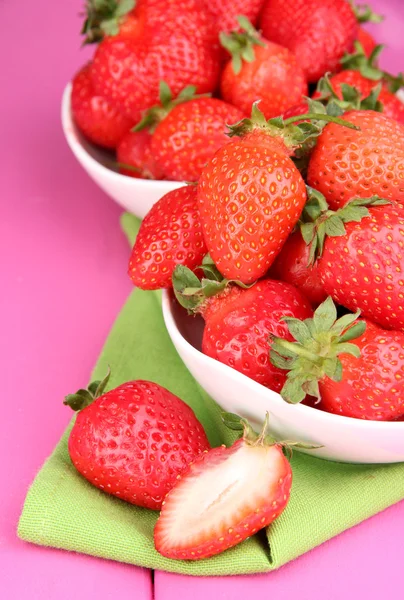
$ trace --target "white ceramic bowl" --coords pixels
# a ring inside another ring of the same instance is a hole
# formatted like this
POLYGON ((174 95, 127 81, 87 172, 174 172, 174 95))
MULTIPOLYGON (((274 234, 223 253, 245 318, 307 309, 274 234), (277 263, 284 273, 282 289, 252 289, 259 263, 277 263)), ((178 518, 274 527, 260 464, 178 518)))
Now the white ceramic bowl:
POLYGON ((128 211, 141 218, 145 216, 152 206, 156 202, 166 193, 183 185, 181 182, 165 181, 154 181, 129 177, 121 174, 113 169, 114 155, 97 147, 86 140, 78 130, 72 118, 71 109, 71 82, 65 88, 62 100, 62 126, 68 144, 76 158, 87 173, 107 194, 128 211))
MULTIPOLYGON (((79 162, 92 179, 111 197, 126 210, 141 218, 145 216, 153 204, 159 200, 166 193, 183 185, 183 182, 163 181, 155 181, 132 178, 121 174, 113 168, 114 155, 97 147, 84 138, 77 128, 72 118, 71 109, 71 92, 72 86, 69 82, 64 91, 62 101, 62 126, 68 145, 79 162)), ((404 101, 404 89, 396 94, 404 101)))
POLYGON ((404 461, 404 422, 384 422, 366 421, 330 414, 305 405, 291 405, 286 403, 281 396, 231 368, 205 355, 200 351, 203 327, 203 320, 199 317, 190 317, 175 300, 171 292, 163 291, 163 315, 168 332, 181 358, 195 379, 205 390, 224 410, 238 414, 246 418, 257 427, 261 424, 267 410, 271 417, 270 422, 271 430, 277 439, 303 441, 324 447, 309 452, 319 457, 335 461, 362 463, 387 463, 404 461))

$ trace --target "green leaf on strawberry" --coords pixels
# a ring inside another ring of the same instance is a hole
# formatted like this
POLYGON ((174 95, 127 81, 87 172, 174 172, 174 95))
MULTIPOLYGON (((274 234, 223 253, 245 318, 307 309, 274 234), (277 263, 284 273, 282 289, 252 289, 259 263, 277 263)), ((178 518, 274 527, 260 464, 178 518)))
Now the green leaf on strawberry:
POLYGON ((323 194, 307 185, 306 187, 308 200, 303 211, 300 223, 300 230, 305 243, 310 246, 309 265, 312 265, 316 259, 322 255, 324 244, 326 237, 337 237, 346 235, 345 224, 352 221, 359 222, 365 217, 369 215, 369 207, 385 205, 390 203, 389 201, 376 195, 366 198, 354 198, 343 207, 335 211, 330 210, 323 194))
POLYGON ((135 0, 87 0, 86 5, 86 17, 80 34, 85 35, 84 44, 96 43, 102 40, 105 35, 112 36, 118 34, 121 20, 130 12, 134 9, 136 3, 135 0))
POLYGON ((191 313, 199 312, 205 300, 222 292, 230 285, 237 285, 247 290, 252 285, 246 285, 239 281, 225 279, 220 273, 208 254, 202 264, 198 269, 202 270, 205 276, 200 279, 188 268, 183 265, 177 265, 172 276, 172 281, 174 293, 179 303, 191 313))
POLYGON ((394 76, 387 72, 380 69, 377 65, 377 61, 384 47, 383 45, 377 45, 368 58, 360 42, 356 41, 354 44, 355 51, 350 54, 345 54, 340 61, 343 69, 356 70, 360 72, 365 78, 376 81, 384 81, 387 85, 389 90, 394 93, 404 85, 404 78, 402 73, 399 73, 398 76, 394 76))
POLYGON ((375 13, 369 5, 365 4, 355 4, 354 2, 350 2, 353 11, 357 19, 358 23, 368 23, 366 22, 375 23, 379 23, 384 20, 384 16, 379 14, 375 13))
POLYGON ((64 404, 70 406, 74 411, 78 411, 82 410, 91 404, 97 398, 103 395, 104 392, 109 381, 111 372, 109 367, 107 373, 103 380, 90 383, 87 389, 79 389, 76 393, 67 395, 64 400, 64 404))
POLYGON ((259 32, 255 29, 247 17, 240 15, 237 20, 243 32, 235 31, 229 33, 221 32, 219 35, 220 43, 232 56, 232 64, 234 73, 238 74, 241 70, 243 60, 247 62, 253 62, 255 58, 254 47, 255 45, 262 46, 266 46, 260 38, 259 32))
POLYGON ((158 124, 165 118, 174 107, 178 105, 193 99, 210 96, 210 94, 196 94, 196 87, 192 85, 186 86, 174 99, 170 88, 167 83, 163 81, 160 81, 159 86, 159 98, 160 102, 145 111, 141 120, 131 131, 137 132, 147 128, 151 134, 153 133, 158 124))
POLYGON ((358 321, 360 310, 351 315, 346 315, 338 319, 335 304, 329 296, 316 310, 313 317, 302 321, 296 319, 284 318, 290 333, 296 341, 292 342, 275 336, 270 336, 271 345, 270 354, 270 361, 277 367, 288 371, 287 380, 281 392, 282 397, 289 403, 300 403, 308 394, 315 397, 320 398, 318 382, 327 377, 335 381, 341 381, 343 375, 342 364, 339 358, 340 354, 348 354, 358 358, 360 354, 359 347, 349 342, 359 337, 364 333, 366 326, 365 321, 358 321))

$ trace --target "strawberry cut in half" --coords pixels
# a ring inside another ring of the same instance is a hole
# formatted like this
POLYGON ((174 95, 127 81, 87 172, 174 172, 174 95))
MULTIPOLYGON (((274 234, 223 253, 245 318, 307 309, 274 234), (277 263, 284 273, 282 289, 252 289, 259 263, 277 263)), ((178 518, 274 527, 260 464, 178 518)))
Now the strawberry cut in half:
POLYGON ((213 556, 239 543, 274 521, 283 511, 289 500, 292 478, 291 466, 283 453, 282 444, 276 442, 267 434, 268 413, 261 434, 256 434, 247 422, 235 415, 228 414, 224 415, 225 424, 234 429, 243 429, 243 436, 229 448, 222 446, 201 454, 178 479, 178 483, 166 497, 154 533, 155 548, 163 555, 171 559, 196 560, 213 556))

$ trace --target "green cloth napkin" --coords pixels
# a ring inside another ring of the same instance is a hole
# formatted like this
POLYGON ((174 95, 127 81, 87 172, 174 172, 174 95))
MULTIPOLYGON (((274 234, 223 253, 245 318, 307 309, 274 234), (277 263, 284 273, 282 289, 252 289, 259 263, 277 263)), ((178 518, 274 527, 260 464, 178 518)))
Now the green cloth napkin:
MULTIPOLYGON (((37 544, 70 550, 150 568, 194 575, 223 575, 265 572, 279 567, 341 532, 404 498, 404 464, 378 466, 335 463, 294 452, 292 463, 294 477, 291 499, 284 513, 266 530, 218 556, 195 562, 169 560, 159 555, 153 547, 153 530, 158 513, 133 506, 97 490, 78 474, 72 465, 67 450, 69 428, 39 473, 28 493, 18 529, 18 535, 23 539, 37 544)), ((112 372, 109 388, 114 387, 128 380, 140 378, 155 381, 179 396, 191 406, 202 423, 212 444, 231 443, 234 437, 221 423, 219 407, 197 384, 179 358, 166 331, 162 316, 159 293, 136 290, 130 296, 110 333, 93 374, 93 378, 101 378, 110 364, 112 372)), ((134 239, 140 222, 132 216, 124 214, 122 224, 130 242, 134 239)))

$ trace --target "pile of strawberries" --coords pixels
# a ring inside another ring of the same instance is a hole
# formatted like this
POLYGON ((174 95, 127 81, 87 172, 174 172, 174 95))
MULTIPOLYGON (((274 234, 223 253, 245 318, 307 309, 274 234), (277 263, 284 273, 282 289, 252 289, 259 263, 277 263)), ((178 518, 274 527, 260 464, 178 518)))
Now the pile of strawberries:
POLYGON ((97 44, 93 60, 74 77, 71 100, 73 117, 80 130, 93 143, 116 152, 115 166, 124 174, 132 177, 181 181, 197 181, 205 164, 228 139, 226 125, 234 123, 249 115, 253 102, 260 101, 260 108, 267 119, 287 112, 289 116, 306 107, 304 99, 320 78, 329 72, 342 71, 333 77, 334 93, 342 98, 345 84, 354 85, 365 98, 381 81, 380 101, 386 114, 404 122, 404 108, 391 91, 394 81, 377 68, 375 63, 380 49, 359 23, 377 18, 368 8, 354 8, 345 0, 295 0, 291 3, 280 0, 205 0, 87 0, 86 18, 82 32, 86 43, 97 44))
MULTIPOLYGON (((84 32, 88 41, 99 42, 93 62, 75 77, 71 102, 76 122, 91 141, 116 150, 122 170, 133 176, 187 180, 188 184, 163 196, 143 220, 130 258, 129 274, 134 284, 145 290, 170 289, 190 315, 201 314, 205 322, 201 351, 272 390, 291 403, 306 402, 310 407, 357 419, 387 421, 404 420, 404 125, 404 109, 394 92, 403 82, 376 67, 380 49, 358 23, 376 18, 366 6, 356 12, 345 0, 271 0, 205 1, 138 0, 135 8, 131 0, 90 1, 84 32), (233 55, 227 60, 223 47, 233 55), (251 23, 260 25, 259 35, 251 23)), ((134 380, 104 394, 107 379, 66 398, 66 403, 79 412, 69 439, 69 453, 78 471, 98 488, 130 503, 161 511, 154 533, 155 549, 168 558, 194 560, 209 557, 239 543, 277 518, 289 501, 292 473, 282 444, 268 436, 268 414, 260 435, 236 415, 224 415, 225 425, 243 434, 231 447, 211 448, 200 423, 186 403, 155 383, 134 380)))
MULTIPOLYGON (((260 36, 251 56, 249 44, 242 46, 243 33, 225 36, 228 47, 242 47, 237 66, 241 75, 255 67, 257 76, 243 79, 244 100, 256 85, 258 101, 252 104, 251 115, 228 127, 228 138, 201 167, 198 182, 178 189, 161 198, 144 219, 130 259, 129 274, 135 285, 146 290, 173 287, 177 300, 191 313, 200 313, 205 321, 201 351, 277 392, 289 403, 305 402, 317 408, 350 417, 374 420, 404 419, 404 148, 403 105, 388 87, 402 82, 374 66, 380 48, 376 46, 367 58, 361 44, 351 56, 346 53, 340 61, 324 53, 324 63, 293 38, 282 39, 284 19, 291 25, 310 4, 314 20, 316 2, 279 2, 268 1, 261 12, 262 31, 277 42, 294 40, 295 68, 301 69, 312 82, 329 67, 346 69, 320 78, 313 98, 304 97, 294 108, 283 104, 284 115, 274 117, 275 92, 258 86, 267 69, 254 63, 274 48, 260 36), (278 30, 274 27, 275 15, 283 14, 278 30)), ((352 10, 346 3, 321 2, 343 16, 344 33, 357 36, 357 24, 349 20, 352 10)), ((249 24, 244 23, 249 41, 255 35, 249 24)), ((340 21, 336 19, 327 36, 338 30, 340 21)), ((234 67, 231 63, 224 67, 222 78, 234 67)), ((175 107, 183 111, 196 100, 175 107)), ((285 73, 277 55, 278 72, 285 73)), ((340 59, 343 49, 339 45, 337 55, 340 59)), ((327 53, 333 48, 328 38, 327 53)), ((281 87, 276 99, 283 97, 281 87)))

